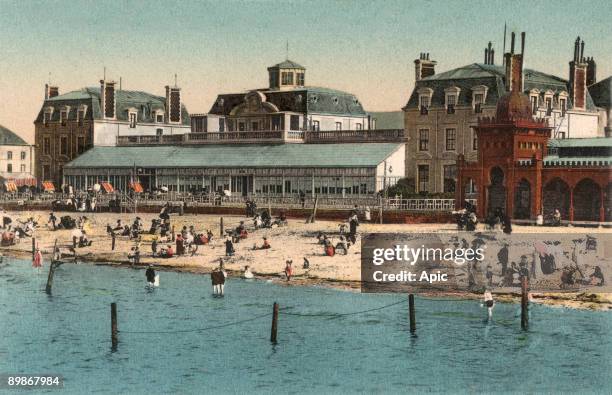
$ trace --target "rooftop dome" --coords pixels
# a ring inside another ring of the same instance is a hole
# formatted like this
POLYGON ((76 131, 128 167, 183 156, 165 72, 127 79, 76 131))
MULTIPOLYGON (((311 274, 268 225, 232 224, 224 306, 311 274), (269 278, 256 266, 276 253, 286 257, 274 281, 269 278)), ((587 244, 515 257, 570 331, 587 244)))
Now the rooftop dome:
POLYGON ((526 95, 517 91, 513 91, 502 96, 498 101, 496 111, 496 117, 497 121, 507 121, 519 119, 526 119, 531 120, 533 119, 529 97, 526 95))

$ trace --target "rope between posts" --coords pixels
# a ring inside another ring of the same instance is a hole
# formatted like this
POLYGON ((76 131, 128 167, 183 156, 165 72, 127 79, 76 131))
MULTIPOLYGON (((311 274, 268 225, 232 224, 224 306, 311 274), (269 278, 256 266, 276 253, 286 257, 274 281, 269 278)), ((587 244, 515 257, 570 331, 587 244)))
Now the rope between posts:
POLYGON ((130 331, 118 330, 119 333, 145 334, 167 334, 178 333, 199 332, 213 329, 217 329, 231 326, 236 325, 243 323, 257 320, 266 317, 273 315, 270 313, 266 313, 268 314, 261 315, 251 318, 219 325, 200 328, 189 329, 179 330, 155 331, 130 331))
POLYGON ((345 313, 295 313, 289 312, 284 309, 279 310, 281 313, 286 315, 304 317, 335 317, 355 315, 385 309, 406 302, 405 300, 401 300, 387 305, 369 309, 360 311, 345 313))
MULTIPOLYGON (((263 318, 271 316, 271 313, 261 315, 238 321, 212 326, 202 328, 184 329, 160 331, 130 331, 118 330, 118 333, 139 334, 166 334, 181 333, 200 332, 208 330, 223 328, 257 320, 263 318)), ((355 315, 385 309, 405 302, 405 300, 402 300, 386 305, 360 311, 345 313, 315 313, 311 314, 297 313, 288 312, 284 309, 280 309, 279 313, 292 316, 309 317, 335 317, 355 315)))

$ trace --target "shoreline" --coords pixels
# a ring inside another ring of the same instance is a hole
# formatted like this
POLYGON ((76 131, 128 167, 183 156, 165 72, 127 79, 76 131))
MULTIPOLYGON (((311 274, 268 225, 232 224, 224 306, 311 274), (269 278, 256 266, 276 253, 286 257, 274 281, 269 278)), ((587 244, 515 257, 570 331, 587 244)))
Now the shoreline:
MULTIPOLYGON (((551 307, 596 311, 612 311, 612 294, 606 293, 580 292, 567 291, 561 292, 532 293, 532 303, 544 305, 551 307)), ((278 285, 286 286, 319 287, 330 288, 342 291, 358 292, 361 287, 361 281, 341 280, 308 276, 303 274, 294 276, 290 282, 283 279, 283 275, 253 272, 255 281, 270 281, 278 285)), ((79 257, 75 264, 80 264, 137 270, 144 270, 150 263, 142 263, 136 266, 125 260, 118 260, 112 261, 96 257, 92 259, 85 256, 79 257)), ((434 299, 478 300, 482 300, 482 295, 473 292, 447 291, 440 291, 436 292, 420 292, 415 295, 419 297, 434 299)), ((165 272, 187 273, 198 275, 210 274, 212 269, 195 265, 183 266, 156 264, 155 270, 165 272)), ((496 302, 520 304, 521 298, 520 289, 515 292, 493 292, 496 302)), ((4 250, 10 254, 2 254, 3 257, 18 258, 25 258, 32 255, 22 250, 4 250)), ((242 278, 239 271, 226 269, 229 278, 242 278)), ((64 264, 69 264, 69 261, 64 261, 64 264)))
MULTIPOLYGON (((106 233, 106 224, 114 225, 118 219, 129 225, 137 215, 142 219, 145 230, 156 215, 147 213, 132 214, 80 213, 55 213, 58 219, 65 214, 75 218, 84 214, 89 220, 89 236, 93 243, 90 247, 76 248, 76 260, 83 263, 116 267, 143 268, 153 263, 158 270, 205 274, 209 273, 218 265, 220 257, 224 259, 226 272, 232 277, 240 277, 245 266, 249 265, 257 280, 269 280, 283 286, 319 286, 359 292, 361 286, 360 255, 360 238, 347 255, 337 255, 331 258, 320 254, 321 246, 316 242, 315 235, 320 231, 336 238, 339 225, 338 221, 318 221, 313 224, 305 224, 303 220, 289 219, 289 226, 270 229, 251 230, 251 220, 239 216, 224 216, 225 229, 234 227, 241 221, 245 221, 249 234, 248 238, 235 245, 236 253, 233 257, 225 257, 225 248, 222 240, 215 236, 209 245, 201 245, 194 256, 184 255, 166 259, 150 256, 150 242, 154 236, 142 233, 142 240, 139 244, 141 253, 140 264, 135 266, 129 262, 127 255, 137 242, 117 235, 115 250, 111 250, 111 238, 106 233), (294 274, 290 282, 284 280, 284 263, 287 259, 293 261, 294 274), (273 247, 267 250, 252 249, 253 244, 262 244, 262 237, 267 237, 273 247), (302 257, 310 260, 310 269, 304 270, 301 264, 302 257)), ((591 290, 583 291, 568 290, 560 292, 532 292, 534 303, 568 308, 607 311, 612 310, 612 293, 596 293, 591 290)), ((71 245, 71 230, 51 230, 47 225, 48 212, 35 211, 31 212, 8 212, 14 223, 32 216, 39 224, 32 235, 44 256, 45 266, 48 265, 55 240, 64 254, 71 245)), ((360 227, 360 233, 433 232, 454 232, 454 226, 447 224, 395 225, 363 223, 360 227)), ((218 235, 220 217, 209 215, 172 216, 171 220, 177 234, 185 226, 194 225, 197 233, 210 229, 218 235)), ((18 243, 7 247, 0 247, 0 252, 3 256, 28 259, 32 257, 30 238, 25 238, 18 243)), ((483 295, 465 291, 437 291, 433 292, 418 292, 419 296, 435 298, 453 298, 465 300, 481 300, 483 295)), ((520 289, 494 292, 497 302, 520 302, 520 289)), ((520 232, 533 233, 543 230, 533 227, 521 227, 520 232)), ((611 230, 601 230, 601 233, 612 234, 611 230)), ((63 262, 69 262, 73 258, 66 258, 63 262)), ((159 246, 173 243, 167 241, 159 246)), ((576 231, 570 228, 564 231, 576 231)))

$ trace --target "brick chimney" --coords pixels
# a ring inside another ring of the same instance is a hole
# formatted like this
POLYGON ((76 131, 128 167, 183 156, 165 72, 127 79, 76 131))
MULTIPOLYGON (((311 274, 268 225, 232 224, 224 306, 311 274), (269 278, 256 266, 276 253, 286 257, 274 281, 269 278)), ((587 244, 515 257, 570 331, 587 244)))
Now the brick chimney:
POLYGON ((100 90, 101 110, 104 118, 109 119, 116 119, 116 108, 115 85, 116 83, 113 81, 100 80, 101 88, 100 90))
POLYGON ((508 91, 512 91, 523 92, 523 64, 525 41, 525 32, 521 32, 521 54, 514 54, 515 38, 515 33, 512 31, 511 38, 510 52, 504 54, 505 62, 505 75, 506 87, 508 91))
POLYGON ((182 119, 181 102, 181 89, 175 85, 174 87, 166 86, 165 85, 166 93, 165 119, 170 123, 181 123, 182 119))
POLYGON ((56 86, 50 86, 49 84, 45 84, 45 100, 55 97, 59 95, 59 88, 56 86))
POLYGON ((571 100, 574 108, 579 109, 586 109, 587 73, 588 64, 585 60, 584 55, 584 49, 585 45, 583 40, 582 42, 579 37, 575 40, 574 51, 574 55, 573 59, 569 64, 570 73, 569 80, 569 87, 571 100))
POLYGON ((414 61, 415 65, 415 81, 419 81, 422 79, 435 74, 435 66, 437 62, 429 59, 429 53, 420 53, 419 58, 414 61))

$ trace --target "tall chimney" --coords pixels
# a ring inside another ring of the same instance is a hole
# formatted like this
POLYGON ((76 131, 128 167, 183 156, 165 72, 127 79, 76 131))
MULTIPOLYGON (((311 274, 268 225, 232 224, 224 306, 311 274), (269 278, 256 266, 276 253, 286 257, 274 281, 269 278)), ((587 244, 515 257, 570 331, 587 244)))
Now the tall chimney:
POLYGON ((596 63, 592 57, 588 58, 587 59, 587 83, 586 81, 587 86, 589 86, 596 83, 597 82, 596 75, 596 63))
POLYGON ((435 66, 437 62, 429 59, 429 53, 420 53, 419 58, 414 61, 415 65, 415 81, 419 81, 422 79, 435 74, 435 66))
POLYGON ((167 122, 172 123, 179 123, 182 121, 181 100, 181 89, 176 86, 172 87, 168 86, 165 86, 166 94, 166 118, 167 122))
POLYGON ((579 62, 584 62, 584 51, 585 45, 584 41, 581 41, 580 56, 579 60, 581 61, 579 62))
POLYGON ((512 31, 511 38, 511 44, 510 53, 504 54, 505 64, 505 81, 507 90, 513 92, 522 92, 523 88, 523 55, 525 43, 525 32, 521 34, 522 43, 521 44, 521 54, 514 54, 515 33, 512 31))
POLYGON ((56 86, 51 86, 47 84, 45 84, 45 100, 55 97, 59 95, 59 88, 56 86))
POLYGON ((484 64, 490 64, 488 63, 489 61, 489 49, 487 48, 485 48, 484 53, 484 64))
POLYGON ((116 102, 115 87, 116 83, 113 81, 108 81, 104 80, 100 80, 101 87, 100 100, 101 110, 104 118, 111 119, 116 119, 116 102))
POLYGON ((494 53, 495 53, 494 49, 491 49, 490 54, 490 62, 489 64, 493 65, 495 64, 494 59, 494 53))
POLYGON ((45 85, 44 100, 47 100, 49 97, 49 86, 50 85, 46 84, 45 85))
POLYGON ((574 44, 574 59, 569 64, 570 73, 569 78, 569 89, 573 107, 576 109, 586 109, 587 76, 588 64, 583 57, 584 45, 584 41, 581 41, 578 36, 574 44))

